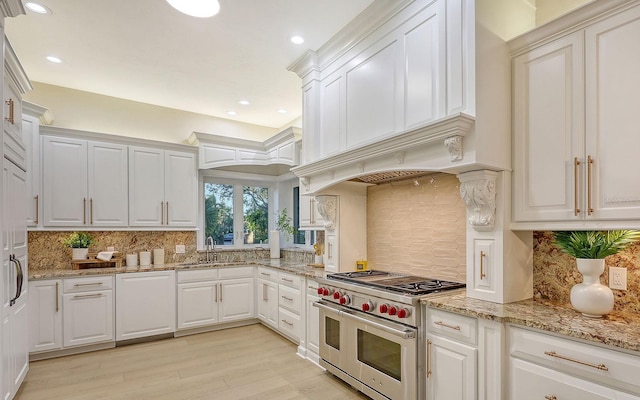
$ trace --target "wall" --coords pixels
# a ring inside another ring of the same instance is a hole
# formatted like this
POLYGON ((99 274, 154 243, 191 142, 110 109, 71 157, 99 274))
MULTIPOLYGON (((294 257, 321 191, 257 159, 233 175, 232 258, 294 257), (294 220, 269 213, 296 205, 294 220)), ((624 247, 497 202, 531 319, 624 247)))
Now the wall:
POLYGON ((369 187, 367 191, 367 244, 368 262, 370 268, 449 280, 466 281, 466 259, 465 252, 466 240, 466 208, 459 195, 459 180, 453 175, 439 173, 419 178, 403 180, 369 187))
POLYGON ((49 109, 53 115, 54 121, 52 125, 57 127, 149 139, 173 143, 186 143, 186 139, 195 131, 251 140, 263 141, 278 133, 279 129, 250 124, 162 107, 42 83, 33 82, 34 90, 25 95, 25 100, 38 104, 49 109))
MULTIPOLYGON (((113 246, 118 251, 124 254, 159 248, 165 248, 165 263, 185 262, 195 255, 196 247, 196 231, 168 231, 164 232, 154 231, 93 231, 89 232, 96 241, 89 251, 103 251, 109 246, 113 246), (186 248, 186 254, 175 254, 175 244, 184 244, 186 248)), ((31 231, 28 234, 28 257, 29 269, 33 272, 45 269, 71 269, 71 251, 60 242, 71 232, 31 231)))
MULTIPOLYGON (((574 258, 561 251, 552 244, 553 238, 552 232, 534 232, 533 275, 533 291, 535 300, 570 307, 569 293, 572 286, 582 281, 581 275, 577 270, 574 258)), ((613 290, 615 301, 614 311, 622 313, 640 313, 640 243, 636 243, 629 248, 615 255, 610 256, 605 259, 606 266, 605 271, 600 279, 602 284, 608 285, 608 266, 627 267, 628 274, 627 291, 613 290)))
POLYGON ((539 26, 556 18, 591 1, 592 0, 535 0, 536 12, 536 26, 539 26))

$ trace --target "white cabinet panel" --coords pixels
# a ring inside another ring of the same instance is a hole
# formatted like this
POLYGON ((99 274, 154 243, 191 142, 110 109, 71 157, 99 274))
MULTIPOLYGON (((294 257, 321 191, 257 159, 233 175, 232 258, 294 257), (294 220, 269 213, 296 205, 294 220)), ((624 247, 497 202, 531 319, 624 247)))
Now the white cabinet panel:
POLYGON ((88 196, 89 200, 88 211, 88 224, 94 226, 128 226, 128 163, 127 146, 89 141, 88 146, 88 196))
POLYGON ((336 153, 343 149, 341 146, 344 135, 343 125, 345 102, 341 100, 343 96, 343 78, 339 76, 337 77, 330 77, 322 82, 322 105, 321 118, 322 140, 321 157, 325 157, 336 153))
POLYGON ((29 282, 29 328, 30 352, 35 352, 60 349, 63 345, 62 338, 62 289, 60 280, 46 280, 44 281, 33 281, 29 282))
POLYGON ((27 150, 27 185, 28 191, 26 200, 27 204, 27 226, 37 226, 40 222, 41 189, 40 168, 41 164, 40 155, 40 145, 39 122, 38 118, 33 117, 26 115, 22 115, 22 137, 27 150))
POLYGON ((242 278, 240 279, 232 279, 220 281, 220 292, 219 296, 220 308, 220 322, 228 322, 253 318, 255 317, 254 308, 254 278, 242 278))
POLYGON ((325 238, 325 252, 324 257, 325 267, 325 271, 329 273, 335 273, 340 272, 339 255, 339 246, 338 237, 337 233, 326 233, 325 238))
POLYGON ((82 140, 44 136, 43 141, 43 186, 44 226, 82 226, 86 224, 87 190, 87 142, 82 140))
POLYGON ((63 294, 63 307, 64 311, 63 316, 64 323, 63 334, 64 339, 63 341, 64 347, 84 345, 114 340, 114 328, 113 315, 114 311, 113 290, 104 290, 98 291, 63 294))
POLYGON ((267 280, 258 279, 257 288, 257 311, 258 317, 262 322, 271 327, 277 329, 278 327, 278 313, 279 309, 278 304, 278 284, 267 280))
POLYGON ((279 321, 278 328, 281 332, 295 341, 298 342, 300 339, 302 331, 302 323, 300 315, 294 313, 281 307, 279 309, 279 321))
POLYGON ((165 151, 165 181, 164 186, 165 190, 166 222, 168 226, 188 226, 196 224, 197 214, 197 168, 195 154, 170 151, 165 151))
POLYGON ((324 230, 324 219, 317 209, 317 201, 314 196, 301 195, 299 199, 299 206, 300 230, 324 230))
POLYGON ((218 322, 218 286, 217 282, 211 281, 203 281, 203 282, 179 284, 177 293, 178 313, 177 329, 186 329, 213 324, 218 322))
POLYGON ((118 274, 116 278, 116 341, 175 332, 176 320, 176 296, 175 275, 174 271, 161 271, 159 272, 149 272, 118 274))
POLYGON ((136 147, 129 147, 129 225, 134 226, 158 226, 163 225, 165 220, 164 205, 165 182, 164 167, 164 151, 156 149, 136 147))
POLYGON ((431 374, 427 373, 427 384, 428 398, 433 399, 462 400, 474 400, 478 397, 476 388, 477 380, 477 350, 470 346, 455 342, 439 336, 429 336, 428 347, 429 366, 431 374))

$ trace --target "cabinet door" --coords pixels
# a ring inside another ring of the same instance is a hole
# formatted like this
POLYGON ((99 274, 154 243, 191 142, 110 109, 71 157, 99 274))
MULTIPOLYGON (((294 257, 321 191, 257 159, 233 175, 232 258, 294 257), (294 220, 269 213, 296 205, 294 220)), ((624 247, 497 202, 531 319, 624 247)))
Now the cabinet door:
POLYGON ((26 158, 26 147, 22 139, 21 128, 22 105, 21 94, 11 81, 11 79, 5 75, 4 84, 4 100, 2 105, 4 108, 3 119, 4 133, 3 143, 4 151, 4 157, 9 159, 22 168, 26 168, 27 161, 26 158))
POLYGON ((177 319, 177 329, 186 329, 209 325, 218 322, 218 284, 214 281, 201 282, 178 284, 177 299, 178 310, 177 319))
POLYGON ((324 254, 325 270, 326 272, 335 273, 340 272, 339 259, 338 237, 336 233, 326 233, 325 238, 325 256, 324 254))
POLYGON ((87 194, 87 142, 75 139, 51 137, 43 137, 43 186, 44 226, 82 226, 86 224, 87 194))
POLYGON ((241 279, 233 279, 220 281, 219 285, 220 289, 219 297, 220 313, 220 322, 228 322, 253 318, 255 317, 254 308, 254 278, 243 278, 241 279))
POLYGON ((44 281, 33 281, 29 282, 29 328, 30 352, 35 352, 58 349, 62 348, 62 317, 61 280, 46 280, 44 281))
POLYGON ((574 159, 583 164, 584 147, 583 70, 583 42, 582 33, 578 32, 535 49, 514 59, 513 63, 514 141, 513 204, 514 210, 513 217, 515 221, 573 220, 583 217, 584 203, 582 196, 584 192, 581 179, 583 168, 574 164, 574 159))
POLYGON ((128 163, 127 146, 89 141, 88 146, 88 224, 94 226, 128 226, 128 163))
POLYGON ((299 214, 300 230, 320 230, 324 229, 324 220, 317 209, 317 202, 314 196, 301 195, 299 199, 299 214))
POLYGON ((427 378, 427 391, 429 399, 466 400, 475 400, 477 396, 477 349, 436 335, 429 335, 427 345, 427 366, 431 373, 427 378))
POLYGON ((345 96, 346 90, 343 76, 340 73, 333 76, 329 76, 321 82, 322 97, 320 116, 321 114, 321 130, 320 134, 322 142, 321 151, 321 158, 333 155, 344 149, 344 145, 341 141, 345 139, 344 131, 346 118, 345 113, 345 102, 340 100, 345 96))
POLYGON ((312 304, 319 300, 319 297, 307 294, 306 301, 306 322, 307 326, 306 328, 307 336, 306 334, 307 357, 317 362, 318 361, 319 347, 319 309, 312 304))
POLYGON ((172 226, 195 226, 197 217, 197 168, 194 154, 170 151, 165 152, 165 214, 165 224, 172 226))
POLYGON ((160 150, 138 147, 129 147, 129 225, 134 226, 159 226, 165 224, 164 183, 164 151, 160 150))
POLYGON ((586 218, 603 219, 618 219, 627 220, 640 218, 640 185, 638 185, 640 164, 636 164, 640 147, 640 136, 634 123, 629 123, 637 117, 640 100, 640 47, 637 42, 640 35, 640 7, 636 7, 588 27, 585 32, 586 88, 586 154, 593 159, 593 164, 585 166, 591 170, 591 176, 587 174, 585 186, 592 189, 587 194, 587 207, 591 206, 594 212, 586 218))
POLYGON ((175 332, 176 316, 176 296, 175 275, 174 271, 162 271, 160 272, 149 272, 122 274, 116 274, 116 340, 118 341, 175 332))
POLYGON ((40 145, 39 122, 38 118, 22 115, 22 137, 27 150, 27 196, 26 200, 27 218, 27 226, 37 226, 40 221, 40 212, 39 208, 41 204, 40 187, 40 145))
POLYGON ((274 328, 278 328, 278 286, 276 283, 264 280, 258 280, 257 291, 257 309, 258 318, 264 323, 274 328))
POLYGON ((98 291, 64 294, 63 297, 63 306, 64 310, 63 317, 63 341, 64 347, 83 345, 110 341, 114 341, 114 302, 112 289, 103 291, 98 291))

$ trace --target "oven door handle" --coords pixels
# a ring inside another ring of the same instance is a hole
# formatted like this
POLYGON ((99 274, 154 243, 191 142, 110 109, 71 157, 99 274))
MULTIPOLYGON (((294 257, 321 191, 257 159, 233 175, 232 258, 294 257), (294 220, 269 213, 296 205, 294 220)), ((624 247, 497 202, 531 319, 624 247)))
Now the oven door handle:
POLYGON ((416 337, 416 330, 411 328, 398 326, 399 329, 388 325, 365 318, 359 316, 349 311, 344 311, 340 314, 357 321, 384 331, 393 335, 399 337, 403 339, 412 339, 416 337))
POLYGON ((331 312, 341 317, 345 310, 341 310, 331 306, 329 306, 319 302, 315 302, 314 301, 313 306, 323 310, 326 311, 331 312))

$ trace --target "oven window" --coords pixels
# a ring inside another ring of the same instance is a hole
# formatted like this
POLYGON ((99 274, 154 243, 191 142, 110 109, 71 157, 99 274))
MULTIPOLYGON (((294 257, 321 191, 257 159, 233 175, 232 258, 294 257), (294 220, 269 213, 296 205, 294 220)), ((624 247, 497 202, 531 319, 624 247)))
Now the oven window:
POLYGON ((401 345, 381 337, 365 331, 357 330, 358 347, 357 345, 358 360, 394 379, 401 381, 401 345))
POLYGON ((325 340, 326 344, 336 349, 336 350, 340 350, 340 322, 336 320, 332 319, 328 317, 325 317, 325 340))

